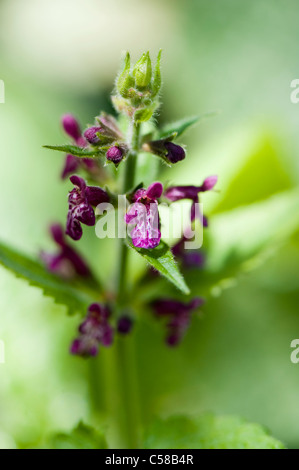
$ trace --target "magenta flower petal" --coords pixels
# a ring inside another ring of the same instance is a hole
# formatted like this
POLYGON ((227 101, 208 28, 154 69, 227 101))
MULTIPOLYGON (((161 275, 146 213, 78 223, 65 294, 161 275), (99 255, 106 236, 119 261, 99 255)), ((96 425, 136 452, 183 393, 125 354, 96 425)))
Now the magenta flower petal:
POLYGON ((96 145, 100 142, 100 138, 96 134, 104 130, 99 126, 95 126, 88 128, 84 133, 84 137, 89 143, 93 145, 96 145))
POLYGON ((181 239, 172 247, 172 252, 175 257, 182 261, 183 268, 203 268, 205 261, 205 257, 203 253, 198 250, 190 249, 185 249, 185 242, 189 240, 190 242, 192 238, 187 238, 184 234, 181 239))
POLYGON ((167 329, 166 343, 170 346, 175 346, 180 342, 189 326, 192 313, 204 303, 203 299, 196 297, 187 304, 180 301, 169 299, 160 299, 153 302, 152 305, 153 310, 156 316, 165 317, 169 319, 166 325, 167 329))
POLYGON ((117 326, 117 331, 122 334, 129 334, 132 329, 133 325, 133 321, 131 317, 127 315, 123 315, 118 319, 117 326))
MULTIPOLYGON (((64 179, 70 175, 74 174, 78 169, 83 168, 89 173, 93 175, 99 171, 99 163, 91 158, 79 158, 70 154, 66 156, 65 164, 60 178, 64 179)), ((88 143, 87 139, 81 135, 81 132, 79 124, 75 118, 71 115, 67 114, 62 118, 62 122, 64 129, 68 135, 72 138, 74 144, 82 148, 86 147, 88 143)), ((85 130, 86 134, 89 139, 90 143, 96 143, 97 139, 96 132, 103 128, 94 126, 86 131, 85 130)))
POLYGON ((72 184, 78 187, 80 191, 84 191, 86 187, 86 183, 84 179, 76 175, 74 175, 70 177, 70 180, 72 184))
POLYGON ((62 117, 62 124, 65 131, 74 141, 76 141, 81 138, 81 133, 80 126, 78 122, 73 115, 69 114, 67 114, 62 117))
POLYGON ((205 179, 201 187, 200 186, 200 191, 203 192, 208 191, 213 189, 216 184, 218 180, 218 176, 216 174, 205 179))
POLYGON ((64 232, 62 226, 59 224, 54 224, 50 226, 50 232, 53 239, 59 246, 64 247, 65 245, 65 241, 64 232))

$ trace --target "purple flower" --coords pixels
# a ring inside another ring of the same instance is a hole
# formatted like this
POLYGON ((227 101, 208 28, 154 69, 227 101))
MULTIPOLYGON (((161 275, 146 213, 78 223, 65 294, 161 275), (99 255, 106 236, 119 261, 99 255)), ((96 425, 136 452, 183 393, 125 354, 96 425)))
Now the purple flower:
POLYGON ((170 299, 160 299, 153 302, 152 307, 155 315, 159 317, 167 317, 169 319, 166 325, 167 329, 166 343, 170 346, 175 346, 181 341, 190 324, 191 317, 192 313, 204 303, 203 299, 197 297, 188 303, 187 304, 182 302, 170 299))
POLYGON ((105 202, 109 202, 109 196, 104 190, 98 187, 87 186, 83 178, 75 175, 70 178, 70 181, 76 186, 69 194, 69 207, 67 221, 66 233, 74 240, 79 240, 82 236, 83 231, 82 230, 81 223, 90 226, 95 225, 95 215, 93 207, 95 207, 99 204, 105 202))
POLYGON ((207 219, 202 215, 198 212, 199 194, 213 189, 217 182, 218 178, 217 176, 211 176, 206 178, 201 186, 176 186, 170 187, 166 190, 164 194, 166 198, 173 202, 185 199, 190 199, 193 203, 191 209, 191 221, 195 220, 196 216, 201 220, 203 226, 207 226, 207 219))
POLYGON ((123 158, 124 154, 122 149, 120 147, 116 146, 113 146, 109 148, 106 154, 106 156, 107 160, 112 162, 117 165, 118 164, 120 163, 123 158))
POLYGON ((187 269, 192 268, 202 268, 205 262, 205 258, 204 254, 197 249, 185 249, 185 243, 192 240, 184 234, 181 239, 172 247, 172 251, 173 255, 180 259, 182 262, 183 267, 187 269))
POLYGON ((86 263, 78 253, 69 245, 65 239, 63 228, 60 224, 55 224, 50 227, 50 232, 53 239, 59 248, 59 252, 55 254, 46 253, 42 251, 40 254, 41 259, 44 261, 49 271, 54 273, 65 279, 70 280, 77 276, 87 277, 91 275, 91 272, 86 263))
POLYGON ((143 189, 140 189, 135 192, 132 199, 133 203, 130 207, 125 217, 126 224, 134 224, 134 227, 131 232, 132 241, 135 247, 149 249, 154 248, 159 245, 161 238, 161 233, 159 229, 160 225, 158 209, 158 203, 157 199, 161 197, 163 190, 163 185, 159 182, 155 182, 150 185, 147 190, 143 189))
POLYGON ((110 311, 109 307, 97 303, 93 303, 88 309, 87 314, 84 320, 80 325, 78 331, 79 331, 79 335, 73 342, 70 349, 70 352, 75 355, 79 355, 83 357, 92 357, 98 354, 100 343, 104 346, 110 346, 113 341, 113 329, 109 323, 110 311))
POLYGON ((165 141, 164 146, 168 152, 166 155, 166 157, 170 162, 174 164, 185 159, 185 153, 184 149, 180 146, 171 142, 166 142, 165 141))
POLYGON ((122 334, 129 334, 132 329, 133 325, 133 321, 131 317, 127 315, 123 315, 118 319, 117 326, 117 331, 122 334))

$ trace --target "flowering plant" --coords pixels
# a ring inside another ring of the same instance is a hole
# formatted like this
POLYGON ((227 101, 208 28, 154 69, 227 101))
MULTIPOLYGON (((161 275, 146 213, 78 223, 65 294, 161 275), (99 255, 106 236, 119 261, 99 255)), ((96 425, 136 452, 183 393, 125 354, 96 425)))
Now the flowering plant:
MULTIPOLYGON (((68 113, 62 117, 62 127, 72 143, 44 147, 66 154, 61 179, 69 179, 72 186, 68 196, 68 205, 65 224, 57 223, 51 225, 50 234, 57 247, 56 253, 40 252, 41 264, 22 255, 17 255, 9 248, 1 246, 1 263, 34 285, 40 287, 58 302, 65 305, 70 313, 80 313, 81 317, 69 348, 71 354, 92 361, 107 347, 115 348, 117 369, 115 415, 109 423, 113 429, 113 445, 132 447, 157 445, 152 437, 159 434, 163 442, 163 433, 168 433, 171 428, 180 430, 191 429, 199 443, 202 426, 212 429, 209 443, 201 442, 201 446, 209 447, 211 441, 219 439, 219 426, 234 428, 233 441, 245 426, 241 421, 220 420, 206 416, 194 422, 188 418, 172 418, 167 422, 160 422, 158 434, 155 430, 155 423, 142 441, 144 428, 138 404, 138 387, 134 370, 136 353, 130 344, 139 320, 146 314, 164 326, 163 334, 167 348, 178 347, 185 337, 195 315, 205 302, 204 296, 193 292, 191 279, 198 279, 198 272, 202 273, 206 258, 196 236, 208 227, 208 220, 202 209, 200 198, 203 193, 213 191, 218 181, 217 175, 206 176, 194 185, 171 185, 153 178, 145 185, 140 175, 139 163, 146 153, 150 170, 158 158, 163 166, 184 165, 186 150, 180 141, 183 132, 198 121, 199 117, 188 118, 159 128, 155 122, 160 105, 161 79, 161 50, 153 68, 149 53, 145 53, 135 64, 131 65, 130 55, 126 54, 123 67, 116 80, 112 98, 117 117, 101 112, 83 132, 75 117, 68 113), (84 235, 85 226, 104 227, 105 213, 116 214, 119 224, 125 228, 116 239, 117 270, 114 285, 102 285, 88 263, 75 245, 84 235), (185 223, 180 227, 180 236, 169 244, 164 240, 163 231, 169 222, 160 211, 162 207, 172 208, 178 201, 188 201, 182 206, 185 223), (135 278, 129 268, 129 253, 135 253, 145 261, 142 275, 135 278)), ((107 445, 102 433, 80 424, 69 438, 72 442, 85 436, 99 448, 107 445)), ((260 428, 255 430, 258 439, 263 438, 269 447, 276 447, 281 445, 270 438, 260 428)), ((185 444, 176 436, 177 446, 185 444)), ((101 387, 109 388, 104 382, 101 387)))
MULTIPOLYGON (((70 113, 62 117, 62 124, 65 132, 73 140, 72 145, 46 147, 67 153, 61 178, 69 178, 74 187, 70 192, 68 198, 69 206, 65 234, 77 242, 83 235, 83 225, 92 226, 96 225, 96 214, 101 213, 101 204, 109 204, 112 209, 119 209, 117 201, 122 194, 125 199, 125 214, 122 218, 128 226, 128 233, 125 239, 120 238, 119 265, 119 278, 113 301, 108 304, 103 291, 103 303, 98 305, 97 315, 91 315, 90 306, 86 318, 79 328, 79 336, 72 345, 71 352, 85 357, 97 355, 100 345, 109 346, 113 343, 114 332, 127 333, 132 329, 134 322, 134 311, 129 317, 125 311, 132 308, 127 292, 127 260, 129 246, 145 257, 157 275, 165 275, 184 295, 190 294, 175 258, 188 259, 189 266, 203 265, 198 252, 190 257, 184 243, 195 235, 192 229, 197 217, 204 228, 208 225, 207 218, 200 212, 199 194, 213 189, 217 182, 217 176, 210 176, 199 186, 164 186, 160 181, 153 181, 146 189, 141 181, 136 180, 139 153, 143 151, 158 157, 169 166, 182 162, 186 156, 186 151, 182 146, 174 142, 188 126, 195 123, 195 118, 172 126, 170 130, 157 130, 153 118, 157 114, 160 104, 159 97, 161 88, 160 51, 153 71, 149 53, 143 54, 139 61, 131 68, 130 54, 126 54, 124 67, 117 78, 112 100, 116 111, 126 124, 121 127, 121 119, 102 113, 96 117, 94 125, 87 127, 83 133, 77 120, 70 113), (189 224, 183 228, 182 238, 171 248, 162 240, 159 207, 162 198, 170 204, 180 200, 192 200, 189 224), (88 185, 84 179, 76 174, 80 169, 84 171, 89 181, 96 182, 97 186, 88 185), (125 316, 127 327, 123 327, 125 316), (102 340, 108 336, 110 340, 102 340)), ((167 325, 167 344, 173 346, 178 344, 186 332, 191 316, 203 303, 203 299, 194 298, 188 301, 163 297, 151 301, 147 306, 155 316, 169 318, 167 325)), ((89 269, 79 272, 77 266, 79 259, 85 267, 85 262, 71 247, 65 255, 67 243, 57 227, 53 226, 51 230, 54 239, 61 249, 57 255, 42 253, 42 257, 50 271, 62 277, 85 277, 90 275, 89 269)))

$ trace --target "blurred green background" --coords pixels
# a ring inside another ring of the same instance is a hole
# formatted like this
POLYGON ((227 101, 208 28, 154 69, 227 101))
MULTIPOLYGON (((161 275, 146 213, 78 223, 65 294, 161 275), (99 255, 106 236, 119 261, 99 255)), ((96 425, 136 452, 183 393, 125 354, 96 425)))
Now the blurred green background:
MULTIPOLYGON (((175 351, 164 347, 161 328, 146 318, 136 326, 137 368, 144 421, 150 420, 154 414, 165 416, 175 413, 191 414, 204 411, 239 415, 264 425, 289 447, 299 447, 299 366, 290 362, 290 340, 299 337, 299 221, 298 217, 299 147, 298 133, 299 106, 290 102, 290 82, 299 76, 298 48, 299 40, 298 20, 299 6, 296 0, 277 2, 266 0, 171 1, 99 0, 0 0, 0 77, 5 83, 5 104, 0 104, 1 200, 0 209, 1 239, 34 256, 42 249, 53 248, 46 232, 49 222, 65 220, 69 184, 58 180, 63 161, 62 155, 41 149, 42 145, 63 143, 65 139, 59 125, 60 116, 66 112, 73 112, 85 126, 101 109, 111 111, 109 96, 123 49, 130 50, 135 60, 148 48, 155 56, 159 48, 164 50, 161 122, 219 109, 217 116, 190 130, 183 140, 188 145, 188 158, 171 172, 164 170, 164 181, 198 184, 209 174, 219 174, 218 193, 207 195, 203 202, 210 218, 211 274, 223 272, 224 282, 211 290, 201 318, 195 318, 183 344, 175 351), (228 258, 233 258, 239 274, 224 271, 228 258)), ((91 423, 88 381, 91 365, 68 355, 68 347, 78 323, 78 318, 68 318, 63 308, 0 268, 0 339, 5 342, 6 362, 0 365, 0 447, 33 446, 52 430, 68 431, 81 419, 91 423)), ((103 254, 112 247, 111 242, 99 242, 92 228, 86 228, 81 247, 101 278, 113 281, 113 263, 103 254)), ((197 293, 205 290, 204 272, 197 282, 197 293)), ((105 351, 99 361, 104 362, 109 353, 105 351)))

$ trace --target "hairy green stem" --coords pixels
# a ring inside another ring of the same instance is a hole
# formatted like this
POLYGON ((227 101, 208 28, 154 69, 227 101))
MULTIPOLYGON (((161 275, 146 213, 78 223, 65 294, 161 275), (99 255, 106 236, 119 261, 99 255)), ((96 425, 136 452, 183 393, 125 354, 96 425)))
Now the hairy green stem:
MULTIPOLYGON (((119 338, 116 344, 116 359, 119 388, 119 426, 124 446, 130 448, 138 448, 139 444, 139 430, 140 426, 138 396, 138 385, 136 375, 136 359, 134 347, 134 338, 133 335, 129 338, 119 338)), ((130 141, 130 151, 126 163, 122 192, 125 193, 134 187, 139 146, 140 126, 132 123, 130 141)), ((120 313, 122 309, 126 304, 127 286, 128 249, 123 239, 120 239, 120 247, 117 286, 117 308, 120 313)))

